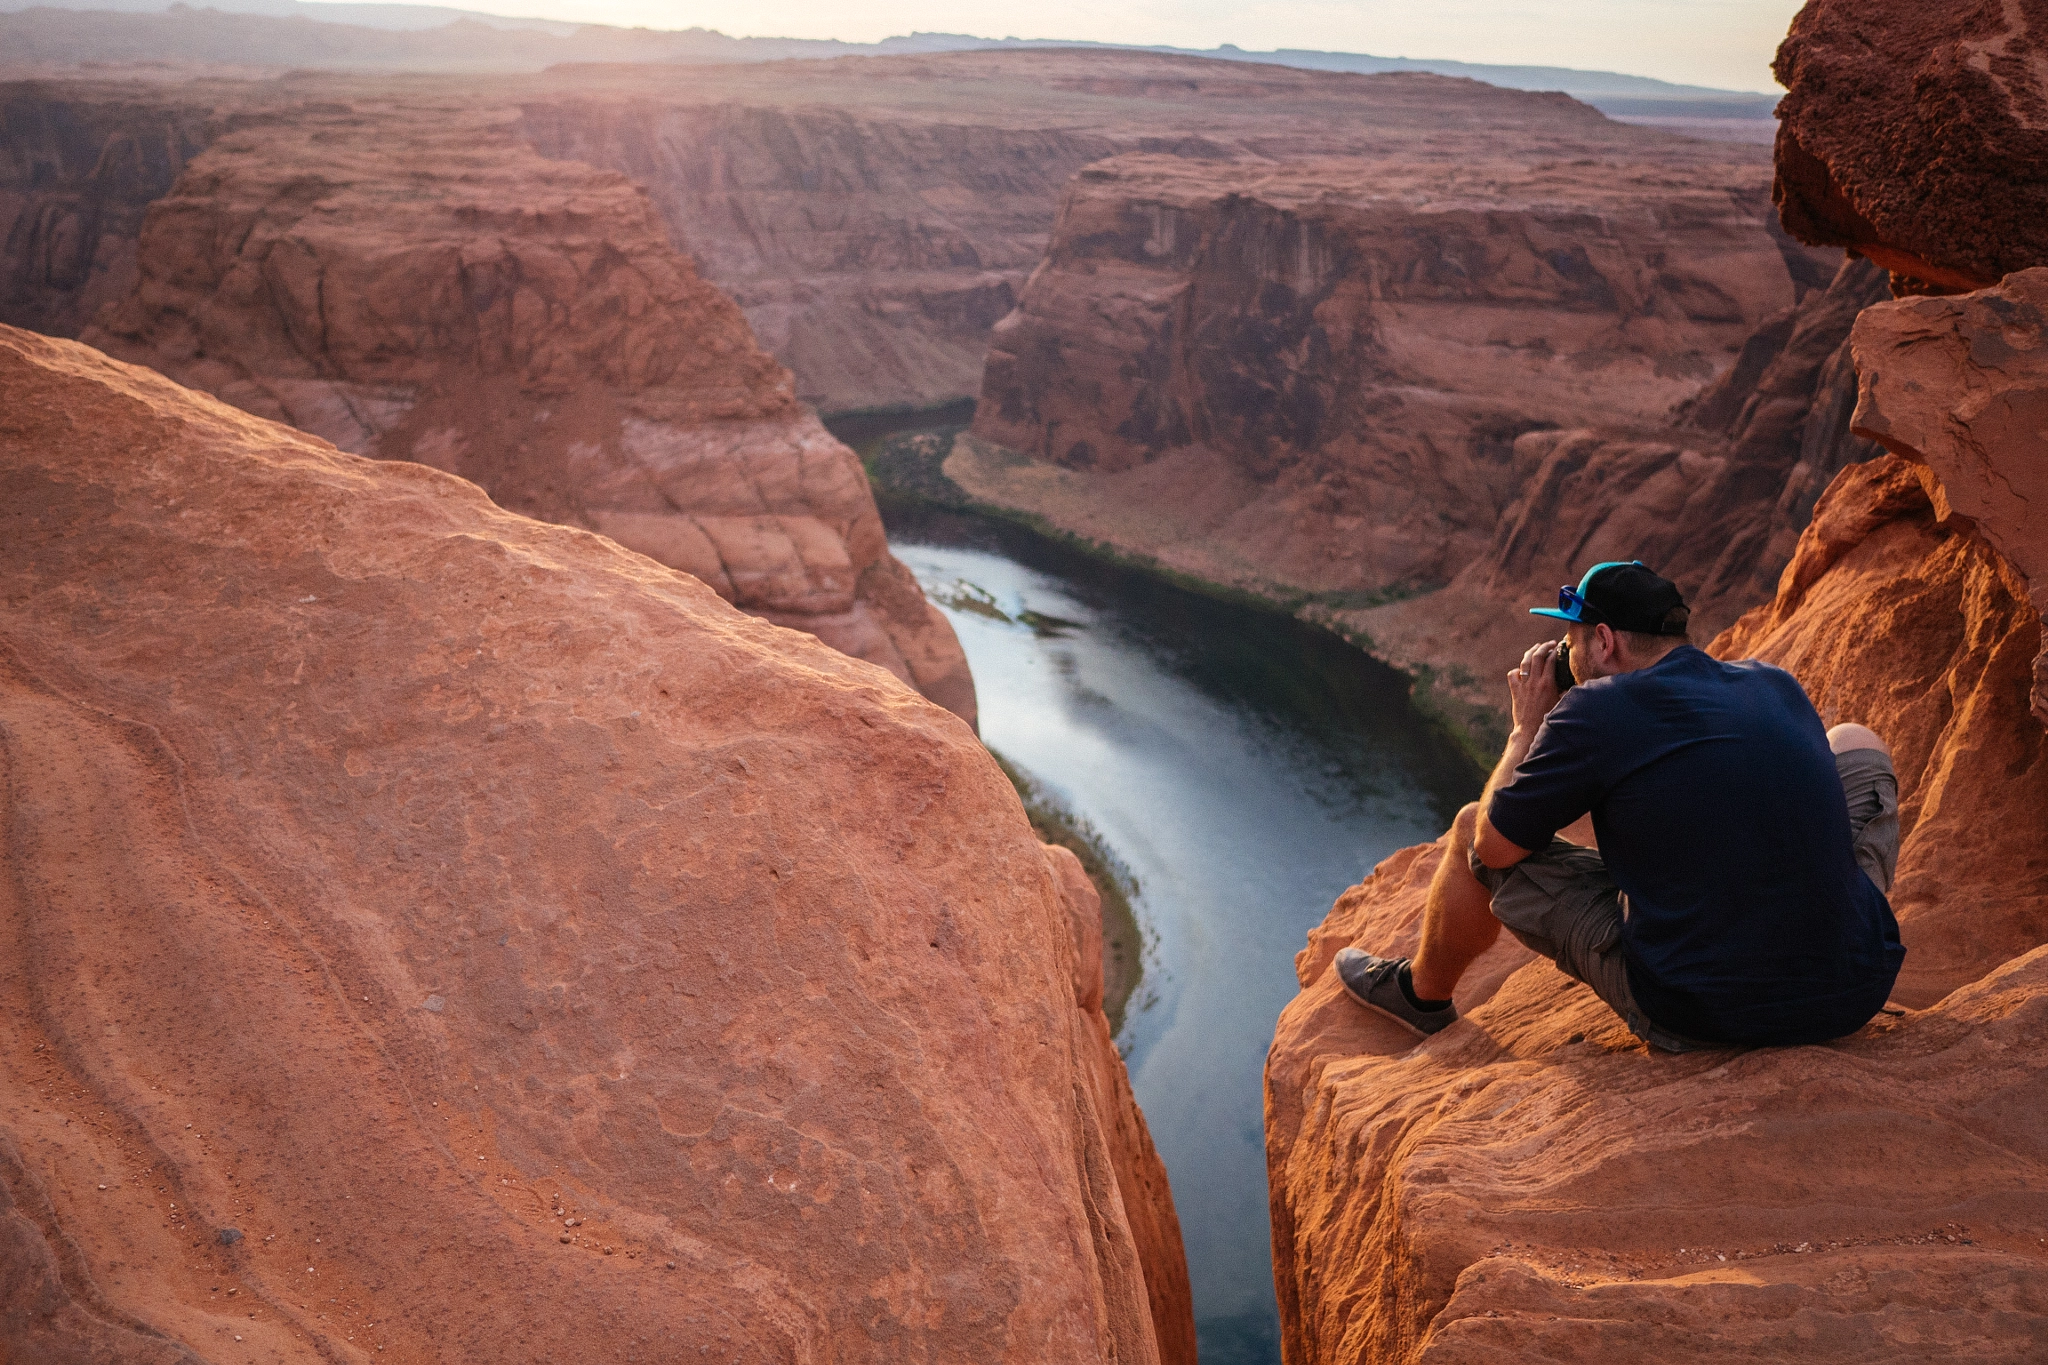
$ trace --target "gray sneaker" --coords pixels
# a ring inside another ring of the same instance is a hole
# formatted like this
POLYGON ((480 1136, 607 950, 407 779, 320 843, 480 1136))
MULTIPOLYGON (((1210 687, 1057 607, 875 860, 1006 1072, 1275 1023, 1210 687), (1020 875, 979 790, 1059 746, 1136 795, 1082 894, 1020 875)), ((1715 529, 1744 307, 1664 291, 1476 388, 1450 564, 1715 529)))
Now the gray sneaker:
POLYGON ((1447 1027, 1459 1017, 1455 1005, 1434 1011, 1420 1010, 1409 1002, 1400 985, 1398 974, 1409 959, 1383 959, 1348 946, 1338 952, 1333 963, 1340 983, 1353 999, 1394 1019, 1420 1036, 1429 1036, 1447 1027))

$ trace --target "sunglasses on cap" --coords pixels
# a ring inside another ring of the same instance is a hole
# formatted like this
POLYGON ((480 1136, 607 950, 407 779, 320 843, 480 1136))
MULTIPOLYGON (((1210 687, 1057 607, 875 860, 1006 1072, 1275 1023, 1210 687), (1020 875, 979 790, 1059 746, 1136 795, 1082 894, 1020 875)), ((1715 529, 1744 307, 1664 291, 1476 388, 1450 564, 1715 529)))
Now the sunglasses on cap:
POLYGON ((1608 618, 1586 598, 1585 593, 1596 576, 1609 569, 1620 567, 1643 567, 1641 561, 1606 561, 1590 568, 1576 586, 1567 584, 1560 587, 1557 610, 1533 609, 1532 614, 1550 616, 1574 623, 1597 623, 1608 618))

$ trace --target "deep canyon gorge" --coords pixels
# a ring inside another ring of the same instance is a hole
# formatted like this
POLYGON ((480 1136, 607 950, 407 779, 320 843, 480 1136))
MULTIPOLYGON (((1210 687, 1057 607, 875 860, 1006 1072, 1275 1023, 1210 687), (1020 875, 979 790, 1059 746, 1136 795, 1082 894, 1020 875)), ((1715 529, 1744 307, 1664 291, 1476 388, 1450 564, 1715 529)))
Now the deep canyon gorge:
POLYGON ((1778 54, 1786 95, 1774 151, 1619 124, 1572 99, 1423 74, 1360 76, 1118 51, 998 51, 718 66, 571 66, 512 76, 110 70, 0 85, 0 784, 9 842, 1 927, 0 1353, 28 1360, 616 1359, 1194 1362, 1199 1315, 1162 1157, 1104 1011, 1099 891, 1070 851, 1043 845, 974 726, 987 718, 955 626, 924 592, 963 560, 890 548, 867 470, 824 421, 975 402, 972 424, 920 456, 923 493, 1066 547, 1297 616, 1408 672, 1438 748, 1482 751, 1498 723, 1497 675, 1536 631, 1522 612, 1595 558, 1643 556, 1686 587, 1700 644, 1792 669, 1826 719, 1874 724, 1896 751, 1905 842, 1892 898, 1909 952, 1891 1007, 1857 1035, 1821 1047, 1648 1054, 1586 990, 1505 938, 1460 990, 1465 1023, 1421 1044, 1352 1006, 1327 968, 1340 947, 1412 947, 1439 844, 1398 841, 1309 933, 1265 1060, 1263 1145, 1280 1350, 1286 1361, 2035 1359, 2048 1350, 2048 1149, 2048 648, 2048 339, 2048 3, 1978 0, 1947 13, 1813 0, 1778 54))

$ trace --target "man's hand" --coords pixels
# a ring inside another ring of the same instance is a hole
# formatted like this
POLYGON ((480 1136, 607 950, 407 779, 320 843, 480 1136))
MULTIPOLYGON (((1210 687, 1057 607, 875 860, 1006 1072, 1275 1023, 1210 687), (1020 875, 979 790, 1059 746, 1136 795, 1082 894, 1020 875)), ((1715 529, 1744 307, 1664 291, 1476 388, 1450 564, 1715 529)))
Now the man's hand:
POLYGON ((1507 674, 1510 691, 1512 724, 1516 733, 1531 736, 1562 696, 1554 680, 1554 664, 1560 643, 1553 640, 1531 645, 1518 667, 1507 674))
POLYGON ((1513 727, 1502 756, 1488 780, 1480 798, 1481 816, 1476 827, 1474 847, 1481 861, 1490 868, 1505 868, 1529 856, 1532 850, 1522 849, 1495 830, 1487 817, 1493 791, 1508 783, 1532 744, 1539 725, 1562 696, 1554 680, 1554 664, 1560 642, 1548 641, 1530 647, 1519 666, 1506 675, 1510 690, 1513 727))

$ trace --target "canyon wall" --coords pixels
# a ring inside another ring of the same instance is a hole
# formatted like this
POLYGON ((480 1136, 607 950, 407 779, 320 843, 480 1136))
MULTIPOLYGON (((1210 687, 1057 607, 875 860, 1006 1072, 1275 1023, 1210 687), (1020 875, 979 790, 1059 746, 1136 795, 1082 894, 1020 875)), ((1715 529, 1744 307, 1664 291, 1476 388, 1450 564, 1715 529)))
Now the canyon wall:
POLYGON ((2048 1158, 2035 1119, 2048 1087, 2048 733, 2029 706, 2042 631, 2037 582, 2044 533, 2006 492, 2038 481, 2037 436, 2014 442, 2009 421, 2048 393, 2048 353, 2040 345, 2048 271, 2031 271, 1981 295, 1880 305, 1858 322, 1853 345, 1864 383, 1857 428, 1901 451, 1842 471, 1821 501, 1772 599, 1717 639, 1716 654, 1766 658, 1794 671, 1829 721, 1861 720, 1891 739, 1900 776, 1903 845, 1893 899, 1909 954, 1891 1008, 1854 1037, 1819 1047, 1651 1055, 1590 992, 1504 935, 1459 990, 1463 1023, 1424 1042, 1348 1001, 1327 966, 1341 946, 1412 952, 1438 845, 1403 850, 1341 898, 1297 961, 1303 992, 1282 1016, 1268 1067, 1268 1145, 1278 1283, 1288 1362, 1610 1357, 1651 1360, 2033 1359, 2048 1349, 2048 1253, 2036 1233, 2048 1207, 2048 1158), (2026 340, 1993 369, 1957 373, 1955 338, 1997 354, 2003 337, 2026 340), (1948 413, 1980 414, 1959 434, 1948 413))
MULTIPOLYGON (((1201 334, 1166 387, 1213 384, 1185 413, 1245 448, 1211 469, 1203 445, 1147 463, 1132 497, 1082 500, 1150 520, 1195 508, 1193 543, 1226 552, 1204 575, 1276 583, 1355 631, 1371 606, 1447 578, 1514 494, 1516 433, 1581 419, 1584 401, 1647 411, 1698 388, 1749 322, 1816 284, 1813 261, 1753 230, 1763 200, 1759 154, 1626 128, 1571 100, 1425 75, 1357 76, 1118 52, 1011 52, 694 68, 685 82, 643 67, 589 67, 492 81, 299 75, 271 82, 25 83, 12 87, 8 321, 64 335, 105 312, 92 341, 363 453, 422 459, 479 480, 508 507, 597 529, 705 579, 745 608, 816 633, 971 715, 971 688, 948 632, 888 554, 852 461, 788 400, 839 410, 914 406, 974 391, 988 335, 1045 249, 1061 183, 1099 157, 1225 214, 1233 174, 1266 175, 1270 201, 1199 250, 1185 235, 1171 260, 1146 255, 1147 231, 1123 245, 1170 280, 1200 255, 1201 334), (686 368, 677 335, 724 336, 738 321, 702 285, 725 288, 796 375, 770 414, 751 342, 709 346, 742 370, 727 392, 686 368), (1283 305, 1249 286, 1298 221, 1311 221, 1326 274, 1378 253, 1370 280, 1283 305), (1449 324, 1419 376, 1381 354, 1449 324), (1267 318, 1266 306, 1314 313, 1299 357, 1267 347, 1303 317, 1267 318), (1362 293, 1392 293, 1380 322, 1330 321, 1362 293), (1569 355, 1542 350, 1545 309, 1571 320, 1569 355), (1395 250, 1362 245, 1374 230, 1450 234, 1395 250), (1554 381, 1551 407, 1482 390, 1554 381), (565 212, 508 217, 504 207, 531 191, 565 212), (1360 450, 1316 441, 1345 422, 1366 424, 1360 450), (219 137, 232 139, 182 183, 170 178, 219 137), (1633 187, 1603 198, 1586 187, 1611 171, 1633 187), (634 310, 681 308, 672 333, 634 310), (1582 218, 1612 239, 1586 257, 1582 218), (1231 415, 1244 404, 1271 406, 1273 421, 1231 415), (541 343, 573 315, 576 340, 541 343), (1379 377, 1361 392, 1345 365, 1379 377)), ((1144 398, 1147 453, 1174 436, 1178 397, 1144 398)), ((1077 435, 1060 447, 1111 450, 1121 438, 1077 435)))
POLYGON ((1280 165, 1125 156, 1087 168, 1068 191, 1051 249, 994 342, 974 426, 945 469, 970 495, 1209 581, 1248 590, 1350 634, 1392 662, 1435 673, 1448 690, 1491 701, 1490 679, 1535 636, 1518 609, 1608 550, 1666 561, 1716 629, 1765 596, 1827 478, 1868 449, 1840 433, 1853 388, 1843 347, 1854 311, 1884 293, 1880 274, 1785 240, 1745 165, 1659 160, 1655 148, 1609 148, 1570 159, 1504 142, 1457 160, 1297 159, 1280 165))
POLYGON ((137 241, 146 206, 168 192, 186 163, 201 150, 214 132, 212 102, 191 92, 80 83, 16 82, 0 84, 0 259, 0 323, 56 335, 75 336, 102 307, 126 295, 135 285, 137 241))
POLYGON ((1680 584, 1692 608, 1694 639, 1710 639, 1748 609, 1769 599, 1822 490, 1840 469, 1878 454, 1878 446, 1849 430, 1857 387, 1848 334, 1861 309, 1889 297, 1885 273, 1865 259, 1843 261, 1832 282, 1761 324, 1746 340, 1734 366, 1715 384, 1678 408, 1664 425, 1631 431, 1572 427, 1526 433, 1513 441, 1511 482, 1517 491, 1493 524, 1486 546, 1439 591, 1329 619, 1369 641, 1375 655, 1431 677, 1445 694, 1498 704, 1498 676, 1530 644, 1555 632, 1524 608, 1547 603, 1553 585, 1575 581, 1590 563, 1639 557, 1680 584))
POLYGON ((798 376, 800 396, 828 412, 932 405, 977 391, 990 329, 1015 306, 1015 289, 1043 251, 1045 232, 1062 185, 1080 167, 1117 149, 1101 132, 919 121, 863 108, 778 107, 770 104, 694 106, 586 98, 524 103, 519 131, 545 154, 615 168, 648 187, 677 244, 738 301, 763 344, 798 376))
POLYGON ((706 586, 596 535, 502 511, 468 483, 414 463, 367 461, 71 343, 0 328, 0 787, 11 851, 0 887, 0 1355, 23 1360, 630 1359, 1153 1362, 1185 1283, 1164 1182, 1086 982, 1088 906, 1069 856, 1036 844, 1014 791, 962 721, 842 654, 734 611, 706 586))
POLYGON ((84 333, 88 342, 357 453, 421 461, 474 480, 509 510, 590 529, 700 578, 737 606, 879 665, 973 722, 973 683, 952 630, 890 553, 859 461, 794 400, 788 373, 756 345, 736 307, 670 246, 643 192, 615 173, 536 155, 485 110, 338 105, 245 116, 198 158, 145 217, 137 286, 84 333))
POLYGON ((678 247, 695 254, 706 276, 738 298, 764 343, 796 374, 799 395, 828 412, 965 399, 980 391, 991 327, 1011 310, 1026 277, 1044 255, 1062 188, 1081 167, 1117 153, 1152 153, 1203 162, 1242 156, 1267 161, 1336 154, 1443 162, 1479 150, 1486 137, 1556 157, 1629 151, 1676 166, 1741 164, 1746 190, 1761 203, 1764 156, 1748 149, 1717 151, 1613 123, 1574 100, 1425 75, 1362 76, 1127 51, 965 52, 695 69, 679 81, 624 67, 561 72, 517 87, 522 132, 543 152, 620 170, 649 187, 678 247))

